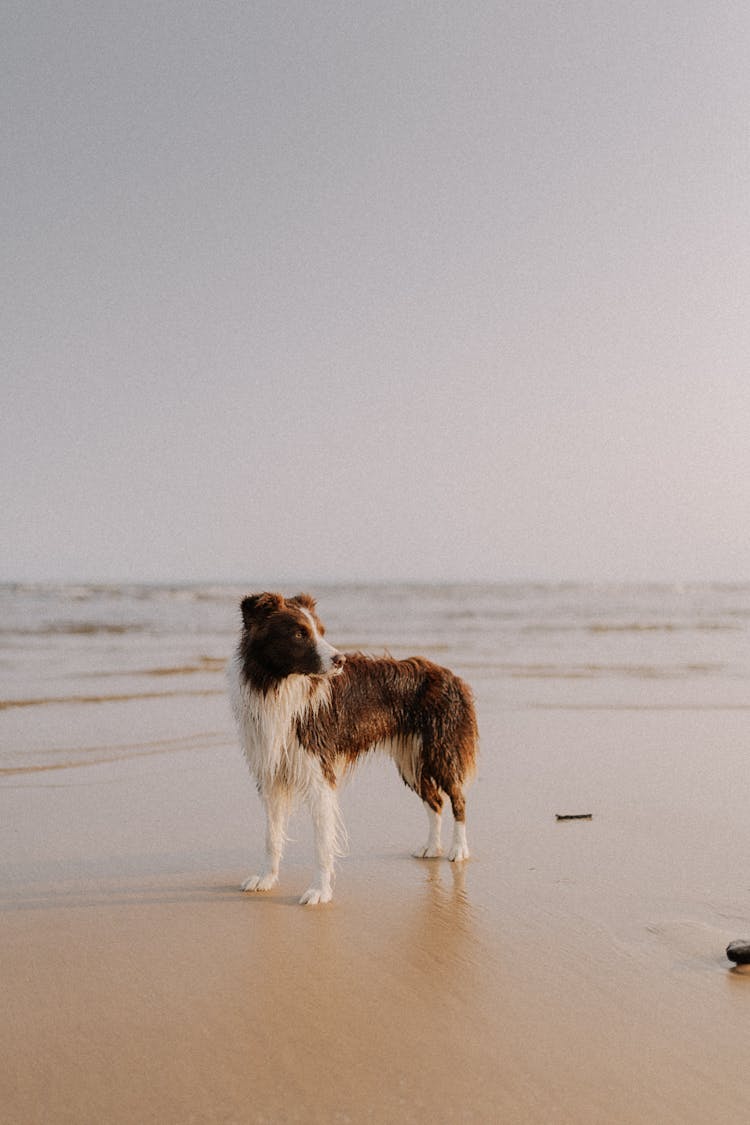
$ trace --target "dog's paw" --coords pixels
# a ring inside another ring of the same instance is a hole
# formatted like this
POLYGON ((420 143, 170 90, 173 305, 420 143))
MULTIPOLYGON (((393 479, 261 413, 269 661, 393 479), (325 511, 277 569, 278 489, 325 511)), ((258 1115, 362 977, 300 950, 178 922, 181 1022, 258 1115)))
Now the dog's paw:
POLYGON ((470 858, 470 853, 466 843, 456 843, 451 848, 448 854, 448 859, 452 862, 457 862, 466 860, 470 858))
POLYGON ((332 898, 332 890, 313 886, 308 889, 300 898, 299 903, 303 905, 316 905, 330 902, 332 898))
POLYGON ((425 845, 416 849, 412 854, 414 858, 437 858, 443 855, 442 847, 429 844, 425 845))
POLYGON ((241 887, 242 891, 250 892, 265 891, 269 890, 276 885, 279 877, 272 875, 266 874, 264 875, 253 875, 244 881, 241 887))

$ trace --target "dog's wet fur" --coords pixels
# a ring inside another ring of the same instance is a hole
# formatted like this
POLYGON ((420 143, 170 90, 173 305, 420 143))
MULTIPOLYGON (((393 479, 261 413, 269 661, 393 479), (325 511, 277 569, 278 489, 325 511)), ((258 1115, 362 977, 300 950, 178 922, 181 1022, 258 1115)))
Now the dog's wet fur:
POLYGON ((451 671, 419 656, 403 660, 341 653, 328 643, 313 598, 304 593, 288 599, 274 592, 247 596, 241 603, 243 628, 237 650, 229 668, 230 694, 243 748, 267 811, 266 862, 262 872, 244 881, 244 891, 268 890, 277 883, 287 818, 297 798, 306 800, 313 818, 317 867, 315 881, 301 899, 303 903, 328 902, 332 896, 334 865, 343 834, 336 795, 337 781, 367 753, 377 750, 389 753, 406 785, 422 798, 430 821, 427 843, 414 854, 424 858, 441 855, 440 828, 444 799, 449 798, 454 818, 454 835, 448 858, 457 862, 469 858, 465 827, 465 789, 475 770, 478 736, 471 689, 451 671))

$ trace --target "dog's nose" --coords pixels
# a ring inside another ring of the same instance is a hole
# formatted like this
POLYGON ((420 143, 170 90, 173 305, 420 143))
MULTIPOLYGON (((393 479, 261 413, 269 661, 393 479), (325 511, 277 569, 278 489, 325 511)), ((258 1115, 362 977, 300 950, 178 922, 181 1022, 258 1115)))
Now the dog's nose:
POLYGON ((344 664, 346 660, 346 656, 342 653, 336 652, 331 658, 332 663, 335 668, 341 668, 344 664))

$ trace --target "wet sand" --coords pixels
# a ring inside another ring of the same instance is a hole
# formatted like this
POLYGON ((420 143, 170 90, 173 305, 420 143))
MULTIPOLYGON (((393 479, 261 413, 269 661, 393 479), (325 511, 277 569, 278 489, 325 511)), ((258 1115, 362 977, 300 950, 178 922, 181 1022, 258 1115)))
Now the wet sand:
POLYGON ((409 857, 426 830, 421 809, 385 761, 372 761, 355 777, 342 796, 351 849, 340 865, 335 901, 325 908, 296 905, 309 875, 310 828, 298 815, 278 890, 258 897, 238 891, 262 849, 261 809, 236 745, 222 694, 141 700, 136 720, 131 702, 51 704, 7 713, 6 735, 37 740, 36 771, 16 765, 0 778, 0 977, 2 984, 0 1103, 8 1123, 150 1123, 403 1122, 738 1123, 750 1120, 750 1083, 743 1059, 750 1019, 750 974, 731 970, 723 952, 730 939, 750 936, 750 820, 747 772, 750 712, 733 700, 708 706, 608 704, 573 694, 555 705, 505 699, 487 672, 475 682, 482 735, 481 768, 468 805, 473 859, 461 867, 409 857), (593 813, 591 821, 556 822, 555 813, 593 813), (47 734, 69 757, 43 754, 47 734))

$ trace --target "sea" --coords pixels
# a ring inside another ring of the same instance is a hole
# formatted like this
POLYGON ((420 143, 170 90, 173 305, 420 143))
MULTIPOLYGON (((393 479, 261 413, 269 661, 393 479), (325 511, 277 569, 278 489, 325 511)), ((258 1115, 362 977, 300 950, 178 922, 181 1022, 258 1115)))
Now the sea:
MULTIPOLYGON (((454 668, 475 688, 481 724, 483 708, 659 708, 704 709, 750 707, 750 584, 516 584, 480 585, 327 585, 312 589, 330 641, 342 650, 401 656, 418 653, 454 668)), ((225 696, 224 669, 238 637, 240 599, 258 585, 100 585, 8 584, 0 587, 0 777, 32 780, 38 770, 62 769, 145 754, 175 754, 187 749, 227 747, 235 738, 225 696)))

